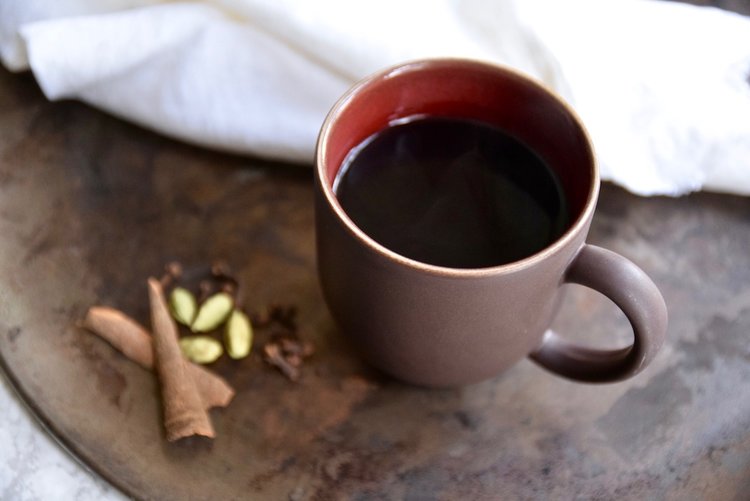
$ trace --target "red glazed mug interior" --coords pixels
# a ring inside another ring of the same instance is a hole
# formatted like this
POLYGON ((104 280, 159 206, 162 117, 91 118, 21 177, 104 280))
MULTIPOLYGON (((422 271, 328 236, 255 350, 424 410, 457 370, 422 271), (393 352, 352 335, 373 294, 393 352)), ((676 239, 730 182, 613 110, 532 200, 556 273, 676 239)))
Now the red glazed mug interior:
POLYGON ((495 125, 518 138, 541 156, 559 177, 568 200, 571 221, 577 220, 598 186, 597 170, 590 144, 585 132, 569 107, 538 85, 530 85, 528 79, 514 72, 493 66, 476 66, 474 62, 452 61, 448 64, 438 64, 436 60, 412 63, 389 71, 380 79, 362 84, 345 97, 336 120, 326 132, 326 146, 321 150, 327 183, 330 188, 348 152, 370 136, 397 120, 419 115, 455 117, 474 119, 495 125), (505 71, 503 79, 497 79, 497 71, 505 71), (465 72, 461 65, 468 66, 465 72))
POLYGON ((345 335, 353 338, 368 361, 398 378, 427 386, 453 386, 489 378, 528 355, 551 371, 570 378, 588 381, 612 381, 635 375, 653 358, 663 339, 666 326, 666 307, 655 285, 640 269, 619 255, 585 244, 599 189, 598 171, 590 141, 576 114, 564 102, 541 85, 510 69, 476 61, 453 59, 415 61, 390 68, 361 81, 337 102, 321 128, 316 155, 316 235, 320 281, 328 306, 345 335), (453 269, 418 262, 400 255, 375 242, 352 222, 337 200, 332 185, 348 153, 361 142, 397 120, 420 115, 475 119, 499 127, 534 150, 556 172, 565 193, 571 223, 562 236, 538 253, 509 264, 483 269, 453 269), (634 345, 622 350, 594 350, 570 344, 547 330, 560 300, 560 285, 566 281, 581 283, 604 293, 623 309, 634 327, 634 345), (643 308, 627 298, 637 296, 643 308))

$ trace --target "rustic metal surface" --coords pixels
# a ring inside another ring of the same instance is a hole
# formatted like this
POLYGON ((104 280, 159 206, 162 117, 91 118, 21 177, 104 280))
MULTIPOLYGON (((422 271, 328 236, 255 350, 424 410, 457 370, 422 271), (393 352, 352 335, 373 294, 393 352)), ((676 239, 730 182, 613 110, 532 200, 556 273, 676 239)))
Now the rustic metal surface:
MULTIPOLYGON (((661 287, 672 315, 668 343, 653 366, 636 379, 616 385, 590 386, 559 380, 526 360, 494 380, 457 390, 435 391, 405 386, 382 377, 362 364, 333 324, 321 300, 314 269, 311 169, 210 153, 167 140, 77 104, 45 102, 30 77, 0 74, 0 354, 6 374, 36 414, 72 452, 127 494, 143 499, 462 499, 746 499, 750 485, 750 297, 750 198, 702 194, 680 199, 641 199, 605 185, 589 241, 618 251, 638 262, 661 287), (246 303, 252 310, 275 300, 298 304, 301 320, 318 349, 295 386, 254 357, 240 362, 223 361, 215 367, 239 392, 229 408, 210 413, 219 435, 214 442, 165 443, 154 376, 130 362, 94 336, 75 326, 89 304, 113 304, 144 322, 148 320, 145 278, 171 259, 199 265, 217 257, 230 259, 249 288, 246 303)), ((630 336, 625 320, 604 298, 572 286, 556 328, 596 343, 611 345, 630 336)))

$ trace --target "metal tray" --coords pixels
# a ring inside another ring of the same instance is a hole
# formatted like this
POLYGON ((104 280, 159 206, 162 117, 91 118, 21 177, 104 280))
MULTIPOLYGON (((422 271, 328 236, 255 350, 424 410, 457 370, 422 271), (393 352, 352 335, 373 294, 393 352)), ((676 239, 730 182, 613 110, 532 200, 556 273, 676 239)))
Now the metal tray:
MULTIPOLYGON (((0 356, 5 373, 39 420, 76 456, 128 495, 145 499, 605 499, 741 499, 750 488, 750 288, 750 199, 704 194, 681 199, 641 199, 605 185, 590 240, 622 253, 639 263, 662 288, 671 312, 670 340, 653 367, 633 380, 615 385, 582 385, 556 378, 526 360, 491 381, 456 390, 426 390, 396 383, 365 366, 330 319, 320 295, 315 274, 311 170, 307 168, 212 153, 179 144, 74 103, 46 103, 30 77, 0 72, 0 356), (222 257, 233 263, 247 289, 246 305, 252 310, 276 301, 297 304, 300 322, 318 349, 297 385, 287 381, 255 355, 240 362, 222 360, 214 368, 238 390, 230 407, 210 412, 218 435, 214 441, 191 440, 171 445, 164 440, 158 389, 154 377, 75 324, 91 304, 114 305, 147 324, 146 279, 173 258, 192 266, 222 257)), ((571 287, 555 328, 600 345, 618 343, 630 336, 628 324, 609 302, 581 288, 571 287)))

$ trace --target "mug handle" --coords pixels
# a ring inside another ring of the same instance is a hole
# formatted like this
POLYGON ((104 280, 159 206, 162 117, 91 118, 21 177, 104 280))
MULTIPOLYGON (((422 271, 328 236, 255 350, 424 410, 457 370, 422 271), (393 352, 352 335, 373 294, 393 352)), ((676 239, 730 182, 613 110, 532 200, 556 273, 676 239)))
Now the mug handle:
POLYGON ((638 266, 616 253, 596 246, 584 244, 566 271, 564 282, 583 285, 601 293, 610 299, 623 311, 633 327, 634 339, 632 346, 611 350, 590 348, 570 343, 551 330, 547 330, 539 348, 530 355, 531 359, 545 368, 564 377, 585 382, 599 383, 619 381, 636 375, 652 361, 665 339, 667 324, 667 309, 664 299, 654 283, 638 266))

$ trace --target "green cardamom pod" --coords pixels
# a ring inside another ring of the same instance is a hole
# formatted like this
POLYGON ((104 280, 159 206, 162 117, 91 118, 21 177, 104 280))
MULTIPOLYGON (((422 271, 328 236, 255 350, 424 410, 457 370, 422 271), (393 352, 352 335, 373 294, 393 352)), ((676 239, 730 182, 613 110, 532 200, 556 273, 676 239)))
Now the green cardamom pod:
POLYGON ((186 289, 181 287, 175 287, 170 294, 169 302, 172 315, 176 321, 189 327, 193 322, 195 318, 197 309, 197 302, 194 295, 186 289))
POLYGON ((227 352, 230 357, 234 359, 240 359, 245 357, 250 353, 252 346, 253 332, 251 323, 247 315, 241 311, 235 309, 230 316, 225 326, 224 339, 227 352))
POLYGON ((225 292, 219 292, 206 299, 201 305, 195 318, 190 327, 193 332, 208 332, 217 328, 225 321, 232 311, 234 307, 234 302, 231 296, 225 292))
POLYGON ((184 337, 179 340, 179 345, 184 356, 192 362, 200 364, 208 364, 215 361, 222 355, 223 351, 221 343, 208 336, 201 335, 197 336, 190 336, 184 337))

